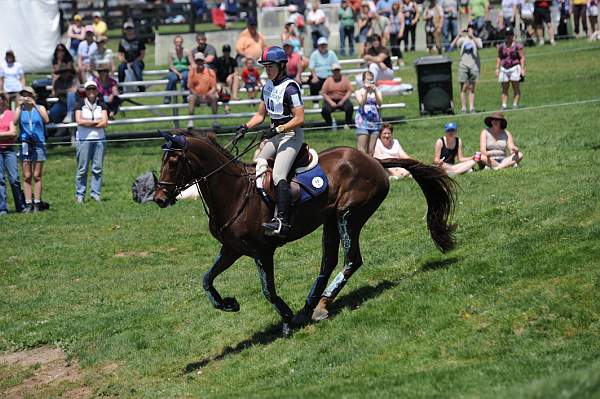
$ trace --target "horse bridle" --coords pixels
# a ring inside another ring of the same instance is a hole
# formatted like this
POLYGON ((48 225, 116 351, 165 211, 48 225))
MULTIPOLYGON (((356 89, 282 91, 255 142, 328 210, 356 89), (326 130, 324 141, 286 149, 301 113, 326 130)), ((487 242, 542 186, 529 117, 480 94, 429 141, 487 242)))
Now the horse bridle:
POLYGON ((173 148, 164 144, 162 148, 164 153, 163 158, 163 165, 166 158, 170 152, 181 152, 184 160, 184 165, 187 170, 180 174, 180 182, 171 182, 162 180, 158 180, 156 184, 157 188, 162 186, 165 190, 169 201, 173 205, 177 200, 177 195, 194 184, 198 186, 198 182, 194 178, 194 181, 190 183, 185 182, 187 174, 191 176, 192 165, 191 162, 187 156, 184 148, 173 148))

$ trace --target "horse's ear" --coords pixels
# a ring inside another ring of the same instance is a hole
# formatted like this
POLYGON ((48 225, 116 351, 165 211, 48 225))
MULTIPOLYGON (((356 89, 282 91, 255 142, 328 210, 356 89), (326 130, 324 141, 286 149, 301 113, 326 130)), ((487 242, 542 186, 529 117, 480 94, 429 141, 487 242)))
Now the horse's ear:
POLYGON ((188 143, 185 137, 181 135, 171 136, 171 140, 174 146, 174 147, 178 147, 182 149, 187 149, 188 143))
POLYGON ((173 136, 169 133, 161 130, 157 130, 160 136, 163 137, 166 141, 171 142, 173 141, 173 136))

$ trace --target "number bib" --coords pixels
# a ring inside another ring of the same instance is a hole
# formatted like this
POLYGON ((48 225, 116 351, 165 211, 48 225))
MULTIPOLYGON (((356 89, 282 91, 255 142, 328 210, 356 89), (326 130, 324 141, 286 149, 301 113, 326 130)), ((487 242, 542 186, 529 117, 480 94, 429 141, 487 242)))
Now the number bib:
POLYGON ((263 100, 265 103, 267 111, 272 119, 279 119, 288 118, 292 115, 284 115, 284 97, 288 84, 295 84, 301 92, 300 86, 294 80, 286 79, 278 85, 274 86, 272 81, 268 80, 263 89, 263 100))

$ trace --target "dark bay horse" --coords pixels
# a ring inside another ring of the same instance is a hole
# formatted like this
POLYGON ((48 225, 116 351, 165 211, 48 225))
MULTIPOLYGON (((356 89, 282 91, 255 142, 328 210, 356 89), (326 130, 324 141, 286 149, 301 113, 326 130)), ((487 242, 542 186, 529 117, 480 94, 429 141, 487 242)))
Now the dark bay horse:
POLYGON ((339 147, 328 149, 319 154, 320 163, 329 181, 328 192, 295 208, 293 212, 292 229, 286 241, 264 235, 261 224, 271 219, 273 211, 261 198, 255 186, 255 166, 232 159, 232 155, 217 143, 215 137, 193 137, 185 133, 181 135, 164 135, 169 142, 166 146, 154 199, 159 206, 164 207, 173 204, 178 192, 196 182, 201 192, 209 218, 209 227, 212 234, 223 245, 214 263, 204 276, 203 287, 213 306, 220 310, 234 312, 239 310, 239 305, 235 298, 222 298, 213 285, 215 279, 243 255, 251 257, 256 263, 264 296, 282 317, 284 333, 289 332, 291 327, 327 317, 329 304, 333 301, 348 280, 363 263, 359 245, 359 236, 363 226, 387 196, 389 189, 387 167, 402 167, 408 170, 424 193, 427 203, 427 226, 437 247, 444 252, 454 248, 453 226, 448 223, 454 204, 454 181, 441 169, 410 159, 398 159, 379 161, 353 148, 339 147), (322 257, 320 272, 311 288, 303 308, 295 317, 291 309, 277 294, 274 279, 273 255, 277 247, 303 237, 316 229, 323 224, 322 257), (345 259, 343 269, 328 286, 329 279, 338 262, 338 251, 341 242, 345 259))

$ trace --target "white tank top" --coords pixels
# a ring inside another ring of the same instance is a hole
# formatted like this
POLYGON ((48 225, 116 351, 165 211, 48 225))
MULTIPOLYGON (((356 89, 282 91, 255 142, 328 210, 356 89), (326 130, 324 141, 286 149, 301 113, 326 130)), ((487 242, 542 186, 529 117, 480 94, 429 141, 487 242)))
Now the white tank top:
POLYGON ((393 139, 393 143, 391 148, 385 147, 381 140, 378 138, 376 142, 374 153, 374 157, 379 159, 398 158, 400 154, 402 147, 397 139, 393 139))

